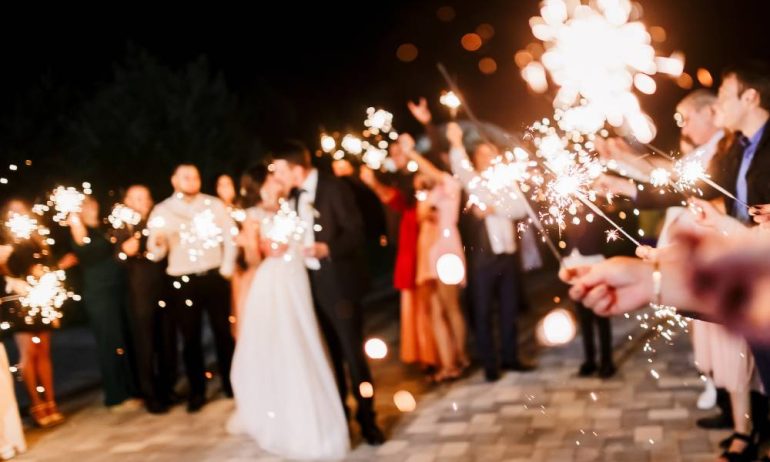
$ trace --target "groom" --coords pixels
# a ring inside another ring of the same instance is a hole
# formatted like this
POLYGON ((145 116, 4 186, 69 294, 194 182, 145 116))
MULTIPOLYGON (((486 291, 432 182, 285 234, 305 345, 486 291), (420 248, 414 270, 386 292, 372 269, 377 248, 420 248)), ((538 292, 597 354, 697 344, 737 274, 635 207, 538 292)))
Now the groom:
POLYGON ((348 392, 345 371, 346 365, 358 406, 356 417, 360 424, 363 438, 372 446, 384 443, 384 436, 377 426, 371 393, 362 396, 361 390, 372 389, 361 384, 372 384, 372 377, 364 352, 360 301, 365 291, 365 271, 360 252, 364 244, 363 223, 352 193, 348 186, 333 176, 324 174, 312 167, 310 153, 303 144, 290 140, 274 152, 272 169, 275 176, 290 191, 290 198, 302 221, 313 228, 305 237, 305 264, 308 271, 317 318, 326 340, 333 364, 343 406, 349 416, 346 404, 348 392))

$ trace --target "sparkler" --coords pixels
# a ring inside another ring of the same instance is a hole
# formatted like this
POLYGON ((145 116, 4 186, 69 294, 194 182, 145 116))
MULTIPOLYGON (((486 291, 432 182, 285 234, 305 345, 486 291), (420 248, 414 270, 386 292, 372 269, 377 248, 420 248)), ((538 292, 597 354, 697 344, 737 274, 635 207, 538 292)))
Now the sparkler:
POLYGON ((187 248, 190 261, 196 262, 207 250, 217 247, 224 239, 222 229, 217 226, 213 212, 209 208, 194 215, 190 226, 182 224, 179 231, 180 241, 187 248))
POLYGON ((113 226, 114 229, 123 229, 129 226, 135 226, 139 224, 141 220, 141 214, 133 209, 121 203, 117 203, 113 207, 108 219, 109 223, 113 226))
POLYGON ((51 195, 47 205, 54 208, 56 212, 53 218, 55 222, 60 223, 65 222, 71 213, 79 213, 82 208, 82 204, 85 198, 85 194, 90 193, 90 185, 84 182, 84 192, 79 191, 73 187, 68 187, 60 186, 55 189, 51 195))
POLYGON ((456 119, 458 111, 462 104, 460 98, 452 91, 448 91, 443 93, 440 97, 440 103, 449 109, 450 115, 453 120, 456 119))
POLYGON ((287 244, 293 241, 301 241, 306 230, 304 225, 297 212, 293 209, 288 201, 282 200, 279 209, 274 215, 263 220, 263 231, 266 238, 275 243, 277 249, 277 244, 287 244))
POLYGON ((64 288, 63 282, 67 279, 63 270, 44 273, 39 279, 33 276, 29 276, 26 281, 27 283, 26 292, 18 296, 5 298, 18 298, 23 307, 29 308, 24 322, 31 324, 33 318, 40 317, 44 324, 50 324, 61 318, 62 314, 59 310, 67 299, 79 299, 78 296, 64 288))
POLYGON ((643 113, 633 92, 634 87, 643 93, 652 94, 656 89, 655 81, 650 77, 659 72, 675 76, 682 73, 683 59, 679 54, 668 57, 656 57, 649 32, 642 23, 631 18, 632 8, 630 0, 604 0, 585 5, 580 2, 561 0, 546 0, 540 11, 541 15, 530 20, 533 35, 544 43, 546 50, 539 61, 531 61, 522 70, 522 76, 533 90, 542 93, 547 89, 545 70, 558 88, 553 105, 567 113, 565 119, 572 128, 579 128, 569 122, 592 120, 591 129, 595 129, 605 122, 630 132, 642 142, 649 142, 654 136, 654 127, 648 117, 643 113), (581 117, 576 116, 573 111, 579 113, 581 117))
POLYGON ((39 228, 37 220, 27 215, 12 212, 9 218, 5 223, 6 228, 10 231, 14 238, 18 240, 25 240, 30 238, 34 232, 38 231, 39 228))

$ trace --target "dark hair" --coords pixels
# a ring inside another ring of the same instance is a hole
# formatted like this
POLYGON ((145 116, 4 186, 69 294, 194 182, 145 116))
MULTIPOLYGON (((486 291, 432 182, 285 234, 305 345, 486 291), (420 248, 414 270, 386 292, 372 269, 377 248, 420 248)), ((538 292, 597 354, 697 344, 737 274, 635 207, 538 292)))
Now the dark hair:
POLYGON ((754 89, 759 93, 760 99, 760 107, 766 110, 770 111, 770 65, 766 61, 752 60, 743 63, 728 67, 722 74, 723 79, 731 76, 735 76, 739 83, 738 96, 742 95, 747 89, 754 89))
POLYGON ((249 168, 242 173, 240 180, 240 190, 238 206, 244 209, 258 205, 261 201, 260 191, 269 173, 267 166, 263 164, 259 164, 249 168))
POLYGON ((311 168, 311 158, 309 150, 302 142, 295 140, 287 140, 277 146, 273 149, 271 156, 273 160, 284 160, 291 165, 296 165, 301 166, 307 169, 311 168))

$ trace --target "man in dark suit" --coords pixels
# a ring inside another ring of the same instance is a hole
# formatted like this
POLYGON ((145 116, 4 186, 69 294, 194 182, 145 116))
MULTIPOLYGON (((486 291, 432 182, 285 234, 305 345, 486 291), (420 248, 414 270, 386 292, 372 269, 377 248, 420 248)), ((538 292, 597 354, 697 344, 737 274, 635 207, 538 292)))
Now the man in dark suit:
POLYGON ((305 146, 297 142, 288 142, 273 153, 272 171, 278 180, 291 190, 291 199, 301 219, 312 227, 313 232, 305 233, 305 264, 308 270, 317 317, 327 343, 334 367, 342 404, 348 414, 346 403, 348 392, 345 367, 347 367, 358 407, 356 414, 365 440, 373 446, 384 443, 384 436, 377 426, 372 397, 361 384, 372 384, 372 376, 364 353, 361 308, 360 302, 366 290, 366 273, 361 253, 364 241, 362 220, 350 188, 334 176, 321 173, 311 165, 310 154, 305 146))

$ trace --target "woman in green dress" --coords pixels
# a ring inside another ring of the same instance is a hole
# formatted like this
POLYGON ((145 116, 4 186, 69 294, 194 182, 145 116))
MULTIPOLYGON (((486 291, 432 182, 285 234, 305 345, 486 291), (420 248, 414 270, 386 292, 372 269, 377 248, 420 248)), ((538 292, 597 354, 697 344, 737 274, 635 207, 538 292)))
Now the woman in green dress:
POLYGON ((80 214, 70 214, 68 221, 71 231, 74 251, 82 271, 83 279, 83 305, 88 315, 92 329, 96 339, 106 405, 115 411, 138 409, 142 404, 136 399, 136 387, 130 348, 130 334, 126 303, 126 284, 123 269, 115 259, 114 246, 108 238, 99 218, 99 206, 97 201, 89 195, 85 197, 80 214))

